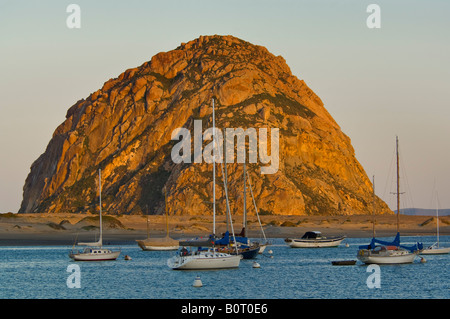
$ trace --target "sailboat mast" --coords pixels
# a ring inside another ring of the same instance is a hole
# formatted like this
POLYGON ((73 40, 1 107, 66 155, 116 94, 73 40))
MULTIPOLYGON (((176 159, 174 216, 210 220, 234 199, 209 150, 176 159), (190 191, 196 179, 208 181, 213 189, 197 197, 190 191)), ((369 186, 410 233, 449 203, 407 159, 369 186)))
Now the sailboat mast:
POLYGON ((398 136, 396 136, 396 149, 397 167, 397 234, 399 231, 399 221, 400 203, 400 183, 399 164, 399 160, 398 141, 398 136))
POLYGON ((228 181, 227 180, 227 165, 226 152, 224 152, 224 185, 226 193, 226 202, 227 206, 226 221, 226 231, 230 230, 229 229, 229 218, 228 214, 229 206, 228 200, 227 185, 228 181))
POLYGON ((243 180, 244 184, 243 197, 243 206, 244 204, 243 211, 243 237, 246 237, 247 218, 246 206, 246 161, 244 158, 243 169, 244 174, 243 172, 244 179, 243 180))
POLYGON ((267 239, 265 235, 264 229, 263 229, 261 221, 259 215, 255 200, 252 189, 252 183, 251 185, 250 175, 247 174, 247 175, 249 186, 250 191, 253 202, 255 209, 256 214, 258 219, 258 221, 260 225, 263 236, 265 241, 267 241, 267 239))
POLYGON ((373 217, 372 215, 373 219, 373 238, 375 238, 375 178, 373 175, 373 217))
POLYGON ((214 97, 212 100, 212 111, 213 131, 213 236, 215 236, 215 216, 216 212, 215 201, 215 152, 216 154, 215 147, 215 121, 215 114, 214 101, 214 97))
POLYGON ((165 188, 164 192, 165 200, 165 206, 166 228, 166 233, 168 237, 169 235, 168 219, 167 205, 166 190, 165 188))
POLYGON ((100 209, 99 207, 100 215, 99 213, 100 227, 100 242, 102 242, 102 209, 101 194, 102 190, 101 183, 101 169, 99 169, 99 203, 100 209))
POLYGON ((436 215, 437 231, 437 247, 439 247, 439 215, 438 210, 439 212, 438 201, 438 195, 436 191, 436 215))
MULTIPOLYGON (((228 232, 230 224, 231 228, 234 242, 236 242, 235 234, 231 216, 231 210, 230 210, 228 193, 227 184, 228 184, 227 179, 227 167, 226 156, 226 152, 224 152, 222 164, 222 174, 224 177, 223 179, 224 187, 226 202, 227 229, 226 229, 228 232)), ((221 153, 223 150, 221 146, 219 149, 218 147, 218 154, 219 158, 222 158, 222 153, 221 153)), ((234 245, 235 247, 236 254, 238 254, 238 249, 237 245, 234 245)))

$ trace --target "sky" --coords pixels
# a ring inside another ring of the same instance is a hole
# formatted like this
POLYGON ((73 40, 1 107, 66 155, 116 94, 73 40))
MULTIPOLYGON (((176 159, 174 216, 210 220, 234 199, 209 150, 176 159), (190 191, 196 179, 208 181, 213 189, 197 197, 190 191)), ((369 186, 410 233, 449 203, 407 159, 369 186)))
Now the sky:
POLYGON ((450 208, 450 104, 447 94, 450 90, 450 0, 405 0, 387 1, 339 0, 303 1, 273 0, 217 1, 213 0, 117 1, 44 0, 40 1, 0 0, 0 212, 17 212, 21 203, 24 184, 32 163, 43 153, 56 127, 64 121, 67 110, 76 102, 102 87, 104 82, 117 76, 127 69, 139 66, 159 52, 171 50, 202 35, 232 35, 251 43, 264 46, 273 54, 283 56, 294 75, 303 80, 322 100, 326 108, 352 142, 356 156, 371 180, 374 175, 376 194, 395 210, 395 198, 392 194, 395 185, 395 136, 400 139, 402 207, 450 208), (65 20, 73 13, 65 11, 71 3, 80 7, 80 28, 69 28, 65 20), (367 19, 374 12, 366 12, 371 3, 380 7, 380 28, 368 28, 367 19), (437 192, 439 201, 434 200, 437 192))

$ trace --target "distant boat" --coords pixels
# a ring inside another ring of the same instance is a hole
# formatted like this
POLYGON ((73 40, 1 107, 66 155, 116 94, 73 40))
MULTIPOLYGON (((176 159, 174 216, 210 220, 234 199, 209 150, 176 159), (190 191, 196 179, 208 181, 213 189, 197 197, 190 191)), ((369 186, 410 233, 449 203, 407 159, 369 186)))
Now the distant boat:
MULTIPOLYGON (((397 172, 397 233, 395 239, 391 242, 383 241, 375 238, 374 221, 373 222, 373 237, 371 243, 367 245, 360 246, 357 254, 357 258, 364 263, 369 264, 403 264, 412 263, 416 257, 416 253, 423 247, 419 244, 409 247, 400 244, 399 220, 400 204, 400 194, 399 171, 398 137, 396 139, 397 172)), ((373 212, 373 216, 375 216, 375 188, 373 184, 373 195, 374 199, 373 203, 374 207, 373 212)))
POLYGON ((339 261, 332 261, 332 265, 354 265, 356 264, 356 260, 343 260, 339 261))
POLYGON ((214 247, 208 248, 207 250, 203 249, 189 249, 184 246, 177 255, 167 260, 167 263, 169 267, 175 270, 197 270, 220 269, 235 268, 239 267, 239 264, 242 257, 239 255, 233 255, 217 251, 214 247))
MULTIPOLYGON (((219 269, 238 268, 242 257, 242 256, 238 254, 234 255, 224 252, 217 251, 214 243, 215 237, 215 215, 216 211, 215 190, 215 152, 213 152, 213 222, 213 231, 211 237, 212 240, 211 247, 192 247, 189 249, 183 246, 183 247, 174 257, 167 259, 167 266, 174 270, 196 270, 219 269)), ((212 101, 213 132, 212 136, 213 150, 216 150, 215 143, 216 138, 215 125, 214 99, 212 101)))
POLYGON ((437 206, 436 211, 436 233, 437 241, 432 245, 426 248, 421 251, 421 254, 429 255, 444 254, 448 254, 450 251, 450 247, 441 247, 439 241, 439 210, 437 206))
POLYGON ((179 249, 179 241, 173 239, 168 236, 159 238, 157 237, 153 238, 149 238, 142 240, 137 240, 138 245, 142 250, 147 251, 166 251, 175 250, 179 249))
POLYGON ((166 236, 160 238, 156 237, 154 238, 150 238, 149 233, 149 218, 147 215, 147 239, 141 240, 136 240, 140 248, 145 251, 162 251, 177 250, 179 247, 179 241, 172 239, 169 235, 168 219, 167 206, 166 195, 165 197, 165 204, 166 226, 166 236))
POLYGON ((300 238, 286 238, 285 241, 290 247, 295 248, 316 248, 331 247, 335 247, 339 245, 347 236, 341 236, 327 237, 323 236, 320 231, 308 231, 300 238))
POLYGON ((102 235, 102 216, 101 193, 101 170, 99 170, 99 197, 100 207, 99 216, 100 234, 98 242, 86 243, 78 243, 78 245, 85 246, 89 246, 80 251, 75 251, 73 246, 71 253, 69 253, 69 257, 76 261, 93 261, 116 260, 119 255, 120 255, 120 251, 114 251, 110 249, 103 248, 102 235))
POLYGON ((450 251, 450 247, 440 247, 438 242, 437 242, 432 245, 421 251, 420 254, 430 255, 443 254, 448 254, 450 251))

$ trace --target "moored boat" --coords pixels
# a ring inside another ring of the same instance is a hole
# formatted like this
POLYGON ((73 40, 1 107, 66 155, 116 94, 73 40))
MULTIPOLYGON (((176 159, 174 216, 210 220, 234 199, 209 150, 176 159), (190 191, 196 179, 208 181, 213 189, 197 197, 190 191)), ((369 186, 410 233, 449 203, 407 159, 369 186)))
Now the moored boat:
POLYGON ((436 242, 436 243, 424 249, 420 252, 420 254, 429 255, 446 254, 450 253, 450 247, 440 247, 438 242, 436 242))
POLYGON ((99 225, 100 233, 99 240, 96 242, 88 243, 90 242, 84 243, 81 242, 77 244, 83 246, 88 246, 81 250, 74 250, 74 246, 69 254, 70 258, 76 261, 95 261, 116 260, 120 254, 120 250, 116 251, 110 250, 112 249, 103 248, 103 242, 102 221, 101 188, 101 170, 99 170, 99 201, 100 205, 99 216, 99 225))
POLYGON ((102 247, 98 247, 92 246, 94 247, 86 247, 84 250, 76 252, 70 252, 69 257, 76 261, 98 261, 115 260, 120 255, 120 251, 113 251, 109 249, 106 249, 102 247))
POLYGON ((359 250, 357 258, 366 264, 401 264, 412 263, 416 255, 408 250, 397 246, 387 246, 377 246, 373 249, 363 249, 359 250))
POLYGON ((145 251, 162 251, 177 250, 179 247, 179 241, 171 238, 169 235, 168 214, 167 211, 167 201, 165 195, 165 204, 166 226, 166 237, 159 237, 151 238, 149 234, 149 218, 147 215, 147 238, 142 240, 136 240, 140 248, 145 251))
MULTIPOLYGON (((198 270, 221 269, 234 268, 239 267, 242 256, 238 254, 232 255, 226 252, 218 252, 215 246, 215 242, 216 238, 215 233, 216 229, 215 222, 216 209, 215 190, 215 155, 213 155, 212 164, 213 162, 213 222, 212 233, 208 239, 211 243, 211 247, 206 250, 197 246, 196 250, 194 249, 189 250, 185 247, 178 251, 176 255, 167 260, 167 266, 174 270, 198 270)), ((216 150, 215 116, 214 105, 214 98, 212 101, 212 120, 213 124, 212 137, 213 150, 216 150)), ((230 214, 229 208, 226 213, 230 214)), ((229 217, 232 224, 231 216, 229 216, 229 217)), ((226 183, 225 185, 225 192, 226 190, 226 183)), ((234 236, 234 230, 233 232, 233 238, 234 236)))
MULTIPOLYGON (((429 255, 446 254, 450 253, 450 247, 442 247, 440 246, 439 237, 439 209, 440 208, 436 207, 436 233, 437 241, 432 245, 426 248, 421 251, 421 254, 429 255)), ((436 199, 437 204, 438 203, 438 199, 437 197, 436 199)), ((437 196, 437 194, 436 193, 436 198, 437 196)))
POLYGON ((308 231, 300 238, 286 238, 285 241, 290 247, 295 248, 316 248, 331 247, 335 247, 339 245, 347 236, 341 236, 327 237, 323 236, 321 232, 317 231, 308 231))
POLYGON ((137 240, 138 245, 142 250, 147 251, 160 251, 177 250, 179 247, 179 242, 167 236, 168 237, 154 238, 149 238, 142 240, 137 240))
POLYGON ((174 270, 194 270, 217 269, 238 268, 242 257, 239 255, 233 255, 215 250, 215 248, 209 248, 205 250, 198 249, 190 250, 184 247, 178 253, 167 261, 167 265, 174 270))
POLYGON ((238 254, 242 255, 243 259, 251 259, 256 258, 259 253, 260 249, 260 245, 256 242, 250 242, 249 238, 238 235, 230 239, 229 233, 230 232, 226 231, 222 238, 214 242, 219 251, 228 253, 234 255, 238 254))
POLYGON ((332 265, 354 265, 356 264, 356 260, 341 260, 337 261, 332 261, 332 265))
MULTIPOLYGON (((405 264, 413 262, 418 252, 423 249, 422 244, 418 243, 415 245, 408 247, 400 244, 399 218, 400 206, 400 201, 399 164, 398 137, 396 139, 397 176, 397 193, 396 191, 397 199, 397 232, 396 236, 392 242, 383 241, 375 238, 375 221, 373 220, 373 237, 370 244, 360 246, 356 257, 365 264, 405 264)), ((374 200, 373 215, 373 219, 375 218, 375 182, 373 182, 373 194, 374 200)))

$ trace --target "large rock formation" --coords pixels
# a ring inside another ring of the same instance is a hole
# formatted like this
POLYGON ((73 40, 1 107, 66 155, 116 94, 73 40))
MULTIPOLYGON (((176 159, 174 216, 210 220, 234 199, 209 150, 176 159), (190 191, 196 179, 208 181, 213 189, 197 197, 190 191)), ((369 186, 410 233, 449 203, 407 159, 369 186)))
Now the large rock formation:
MULTIPOLYGON (((167 192, 168 210, 170 214, 208 215, 212 213, 212 163, 174 163, 170 153, 179 140, 170 140, 175 128, 186 127, 194 135, 194 119, 201 119, 203 130, 212 126, 212 112, 211 101, 215 96, 216 124, 217 128, 279 128, 279 170, 273 174, 260 174, 261 163, 249 164, 248 169, 252 182, 254 196, 261 213, 290 215, 321 214, 369 214, 372 210, 372 185, 356 158, 350 141, 324 107, 322 101, 303 81, 292 75, 284 59, 273 55, 264 47, 254 45, 231 36, 203 36, 181 45, 173 51, 160 53, 139 67, 126 70, 117 78, 109 80, 98 90, 85 99, 80 100, 67 111, 66 119, 55 131, 46 151, 33 164, 25 183, 20 213, 41 212, 83 212, 96 210, 98 197, 97 184, 98 169, 102 169, 102 209, 110 214, 164 213, 164 187, 167 192)), ((233 214, 242 214, 242 163, 227 164, 230 204, 233 214)), ((222 215, 225 211, 225 195, 222 180, 222 168, 218 163, 216 184, 217 212, 222 215)), ((377 198, 378 211, 390 212, 386 204, 377 198)), ((249 191, 248 208, 252 207, 249 191)), ((204 141, 203 147, 211 142, 204 141)))

